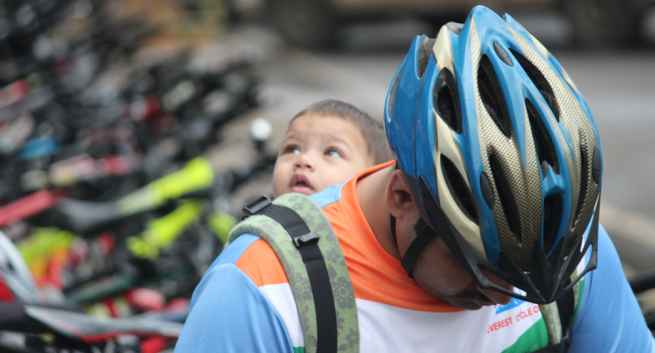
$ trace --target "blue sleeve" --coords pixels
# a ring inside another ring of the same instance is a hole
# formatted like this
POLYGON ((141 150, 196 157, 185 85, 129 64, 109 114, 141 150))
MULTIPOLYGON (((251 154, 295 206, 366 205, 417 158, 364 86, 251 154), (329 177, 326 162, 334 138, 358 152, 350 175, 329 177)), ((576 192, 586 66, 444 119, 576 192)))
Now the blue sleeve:
POLYGON ((617 253, 604 228, 599 228, 598 268, 587 276, 584 297, 574 323, 570 353, 655 353, 655 343, 651 334, 646 325, 640 308, 625 276, 617 253))
POLYGON ((233 353, 252 352, 293 353, 292 344, 281 317, 269 301, 263 296, 254 283, 233 264, 238 257, 253 241, 250 236, 242 236, 225 250, 210 268, 194 291, 191 310, 175 348, 175 353, 201 353, 218 352, 233 353))

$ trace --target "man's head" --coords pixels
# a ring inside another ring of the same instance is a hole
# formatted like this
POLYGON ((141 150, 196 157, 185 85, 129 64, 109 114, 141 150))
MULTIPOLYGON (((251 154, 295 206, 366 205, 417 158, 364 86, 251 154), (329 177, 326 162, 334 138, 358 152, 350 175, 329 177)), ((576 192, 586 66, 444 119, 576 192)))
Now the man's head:
MULTIPOLYGON (((430 240, 421 251, 411 274, 418 284, 428 293, 453 306, 468 309, 479 309, 482 305, 487 305, 504 303, 509 300, 508 296, 492 290, 479 290, 474 276, 470 274, 457 257, 448 247, 442 238, 430 240)), ((417 238, 416 226, 422 214, 411 187, 404 173, 398 169, 392 172, 388 182, 386 191, 388 208, 393 220, 396 235, 394 240, 399 254, 407 254, 412 243, 417 238)), ((494 278, 497 282, 510 289, 508 285, 494 278)))
POLYGON ((554 57, 526 30, 507 14, 503 19, 487 8, 479 6, 472 10, 464 25, 451 23, 442 27, 436 40, 418 35, 389 87, 385 109, 385 125, 390 145, 397 157, 398 170, 393 172, 387 191, 387 198, 393 221, 398 252, 407 271, 428 291, 454 305, 470 308, 486 303, 506 301, 509 294, 540 303, 553 301, 581 276, 573 274, 586 253, 592 257, 584 271, 594 269, 602 164, 599 135, 590 111, 579 91, 554 57))
POLYGON ((382 123, 376 120, 352 105, 338 100, 324 100, 311 105, 294 116, 290 121, 285 138, 281 145, 273 174, 274 196, 289 192, 297 192, 308 194, 319 191, 328 186, 346 181, 361 170, 390 159, 391 155, 387 146, 382 123))

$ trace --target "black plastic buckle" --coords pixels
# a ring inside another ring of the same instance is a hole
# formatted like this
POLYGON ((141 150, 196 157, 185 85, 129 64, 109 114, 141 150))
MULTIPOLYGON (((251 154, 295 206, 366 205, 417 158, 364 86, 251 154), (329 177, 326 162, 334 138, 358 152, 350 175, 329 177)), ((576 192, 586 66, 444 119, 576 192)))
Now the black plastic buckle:
POLYGON ((292 238, 292 240, 297 249, 303 246, 308 244, 317 242, 319 240, 320 236, 312 232, 311 232, 300 236, 292 238))
POLYGON ((254 201, 250 203, 245 205, 242 209, 247 215, 254 215, 259 213, 268 207, 272 204, 272 200, 267 196, 261 196, 254 201))

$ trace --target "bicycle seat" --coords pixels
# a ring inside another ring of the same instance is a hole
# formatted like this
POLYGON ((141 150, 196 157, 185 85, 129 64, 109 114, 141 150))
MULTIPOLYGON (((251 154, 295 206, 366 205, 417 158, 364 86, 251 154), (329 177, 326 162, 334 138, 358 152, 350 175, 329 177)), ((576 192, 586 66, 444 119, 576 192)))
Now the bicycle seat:
POLYGON ((54 211, 57 215, 58 223, 78 234, 82 234, 125 218, 115 203, 111 202, 104 203, 98 202, 83 201, 73 199, 65 198, 60 200, 58 204, 54 207, 54 211))

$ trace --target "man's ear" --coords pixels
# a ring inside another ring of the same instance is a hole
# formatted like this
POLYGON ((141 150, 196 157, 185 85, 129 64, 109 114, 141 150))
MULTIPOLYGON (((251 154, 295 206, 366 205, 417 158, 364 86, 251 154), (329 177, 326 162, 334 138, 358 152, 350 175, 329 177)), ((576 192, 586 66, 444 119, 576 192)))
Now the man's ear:
POLYGON ((399 219, 400 219, 409 212, 415 211, 416 207, 414 198, 410 188, 401 170, 394 170, 391 175, 387 187, 387 203, 390 214, 399 219))

